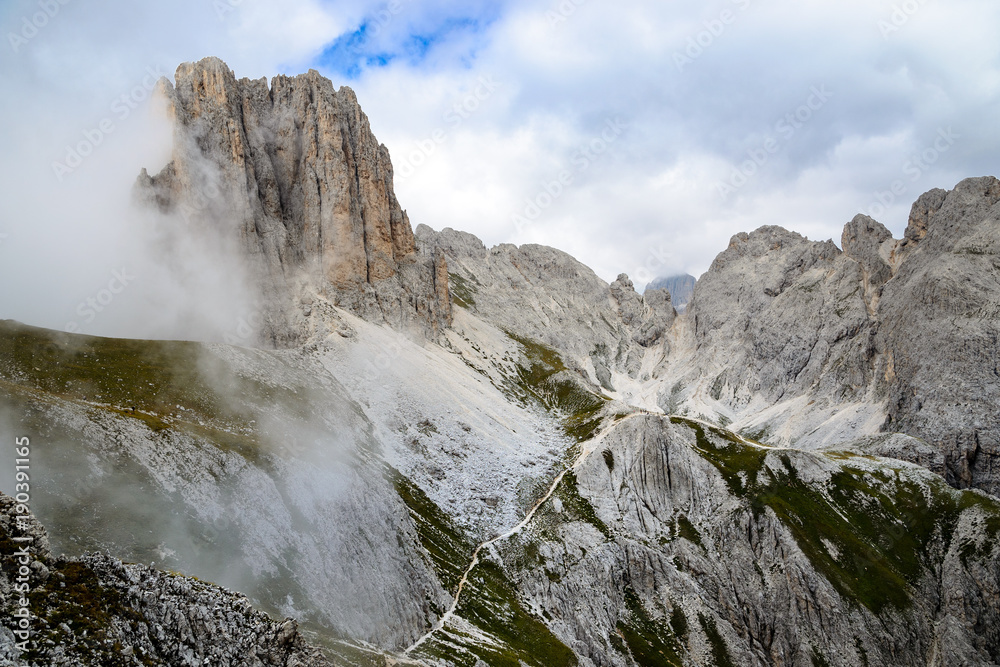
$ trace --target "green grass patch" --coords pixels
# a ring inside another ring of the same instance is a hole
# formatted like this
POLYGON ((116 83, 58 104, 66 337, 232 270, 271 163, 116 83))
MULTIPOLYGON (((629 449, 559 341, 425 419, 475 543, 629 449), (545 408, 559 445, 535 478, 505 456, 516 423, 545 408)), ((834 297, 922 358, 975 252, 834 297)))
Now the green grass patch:
POLYGON ((574 472, 569 470, 560 482, 553 495, 561 501, 563 509, 564 520, 571 521, 582 521, 592 525, 608 540, 612 539, 611 531, 608 527, 597 515, 591 503, 580 495, 577 480, 574 472))
POLYGON ((676 519, 677 525, 677 534, 681 537, 700 547, 704 548, 700 534, 694 526, 684 514, 679 514, 676 519))
POLYGON ((617 629, 624 641, 625 646, 636 664, 642 667, 681 667, 683 662, 680 656, 681 646, 673 629, 666 621, 653 618, 633 590, 627 586, 624 597, 627 611, 626 616, 617 624, 617 629))
POLYGON ((515 396, 524 402, 533 402, 557 416, 563 425, 564 432, 578 442, 583 442, 594 437, 603 420, 601 413, 603 407, 610 399, 587 389, 581 380, 574 378, 554 349, 538 342, 507 332, 509 336, 521 346, 528 365, 518 365, 515 376, 510 378, 515 396))
POLYGON ((675 605, 670 616, 670 625, 676 637, 683 642, 687 641, 689 631, 689 627, 686 615, 681 607, 675 605))
POLYGON ((221 401, 217 391, 206 383, 199 369, 199 363, 204 347, 196 343, 113 339, 68 334, 25 326, 9 321, 0 324, 0 374, 14 383, 27 385, 64 398, 114 405, 128 415, 134 410, 161 417, 178 414, 178 405, 191 412, 188 418, 209 420, 221 417, 238 417, 221 401))
POLYGON ((244 376, 207 346, 195 342, 116 339, 69 334, 26 326, 8 320, 0 322, 0 383, 40 398, 75 402, 122 417, 139 421, 156 434, 173 429, 210 440, 255 460, 260 454, 260 416, 280 407, 286 413, 306 420, 323 413, 324 399, 303 386, 288 387, 244 376))
POLYGON ((478 291, 477 283, 468 281, 462 276, 456 273, 449 273, 449 287, 453 303, 468 310, 476 304, 474 296, 478 291))
POLYGON ((454 523, 451 518, 434 503, 419 487, 397 470, 390 469, 389 474, 396 491, 409 510, 414 522, 421 544, 428 553, 434 571, 445 590, 454 595, 457 591, 460 580, 475 548, 472 542, 454 523))
POLYGON ((519 667, 523 664, 535 667, 573 667, 578 664, 574 653, 552 633, 541 619, 527 611, 522 604, 512 583, 499 565, 489 560, 482 560, 470 574, 468 582, 457 610, 458 614, 492 639, 494 643, 484 643, 473 637, 449 629, 430 639, 419 651, 422 655, 445 660, 452 664, 471 667, 480 659, 492 667, 519 667))
POLYGON ((813 647, 812 650, 811 660, 814 667, 830 667, 830 665, 821 651, 815 647, 813 647))
POLYGON ((735 666, 724 639, 718 631, 714 618, 699 613, 698 615, 700 624, 705 633, 709 643, 715 667, 735 667, 735 666))
MULTIPOLYGON (((935 555, 930 550, 932 545, 948 546, 961 513, 975 506, 987 512, 987 530, 994 538, 1000 530, 1000 504, 970 492, 957 493, 936 477, 924 485, 889 470, 872 474, 846 465, 832 475, 828 490, 799 480, 788 454, 782 456, 785 472, 776 472, 763 466, 769 450, 746 445, 730 433, 676 417, 671 422, 686 425, 695 432, 698 452, 719 470, 733 494, 744 499, 756 514, 769 507, 789 530, 814 567, 849 601, 859 603, 878 615, 888 606, 905 611, 911 604, 911 588, 920 582, 935 555)), ((970 548, 969 557, 983 555, 970 548)))

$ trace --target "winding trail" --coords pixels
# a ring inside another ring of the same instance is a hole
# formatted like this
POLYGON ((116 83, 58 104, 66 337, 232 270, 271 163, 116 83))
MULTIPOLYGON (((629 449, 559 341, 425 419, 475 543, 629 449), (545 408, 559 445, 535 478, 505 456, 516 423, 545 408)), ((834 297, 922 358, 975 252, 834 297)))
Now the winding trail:
MULTIPOLYGON (((460 581, 451 605, 431 629, 410 646, 404 650, 402 654, 407 655, 418 648, 435 634, 443 629, 454 615, 460 602, 461 596, 471 573, 479 563, 479 554, 486 548, 495 543, 508 539, 522 530, 530 523, 536 513, 551 497, 567 473, 574 469, 584 462, 611 430, 632 418, 650 416, 655 416, 669 419, 674 416, 640 409, 609 425, 593 438, 581 444, 581 453, 572 463, 555 477, 547 491, 531 508, 520 522, 507 531, 479 544, 473 552, 471 560, 460 581)), ((747 445, 768 450, 773 448, 747 440, 737 433, 733 432, 738 439, 747 445)), ((687 417, 681 417, 689 421, 695 422, 707 427, 720 428, 716 425, 699 419, 687 417)))
MULTIPOLYGON (((520 522, 507 531, 479 544, 473 552, 471 561, 463 574, 451 605, 432 628, 413 644, 404 650, 404 655, 409 654, 442 629, 454 615, 471 572, 479 564, 479 555, 483 549, 493 544, 507 539, 518 533, 528 525, 542 505, 549 500, 564 477, 568 473, 579 465, 594 451, 595 447, 581 447, 581 452, 574 462, 559 473, 553 480, 547 491, 531 508, 520 522)), ((611 424, 596 436, 581 445, 596 445, 615 427, 625 421, 637 416, 644 416, 655 413, 636 412, 611 424)))

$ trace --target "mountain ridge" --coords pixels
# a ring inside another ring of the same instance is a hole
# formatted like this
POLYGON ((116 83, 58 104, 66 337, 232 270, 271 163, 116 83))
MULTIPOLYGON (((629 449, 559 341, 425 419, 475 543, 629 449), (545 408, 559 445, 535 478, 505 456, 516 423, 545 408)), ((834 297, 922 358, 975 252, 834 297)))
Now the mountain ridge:
POLYGON ((845 225, 841 248, 772 225, 735 235, 698 282, 682 314, 665 288, 638 293, 625 273, 609 284, 563 251, 533 244, 487 247, 470 233, 410 224, 392 192, 389 153, 374 139, 352 93, 315 74, 241 81, 217 58, 179 67, 176 84, 163 85, 175 122, 175 159, 158 175, 139 174, 136 197, 183 233, 216 232, 234 243, 265 315, 256 347, 90 338, 0 322, 0 432, 35 434, 36 513, 68 556, 104 549, 125 560, 150 561, 242 590, 257 607, 309 626, 335 665, 384 664, 619 667, 724 665, 993 665, 1000 661, 1000 513, 997 454, 1000 180, 976 177, 918 197, 902 240, 873 219, 859 215, 845 225), (206 181, 220 193, 201 201, 206 181))

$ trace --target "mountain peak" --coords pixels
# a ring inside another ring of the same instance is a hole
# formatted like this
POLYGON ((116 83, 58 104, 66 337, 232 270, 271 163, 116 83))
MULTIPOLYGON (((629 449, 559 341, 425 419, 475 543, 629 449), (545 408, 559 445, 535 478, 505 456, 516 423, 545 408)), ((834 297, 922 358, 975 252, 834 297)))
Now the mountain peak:
POLYGON ((393 192, 393 171, 387 149, 376 140, 351 88, 335 89, 332 82, 315 71, 293 77, 275 76, 269 91, 265 80, 237 79, 225 63, 216 57, 178 66, 175 85, 163 90, 170 103, 174 128, 173 160, 156 176, 138 179, 141 194, 165 213, 181 217, 193 227, 220 236, 237 245, 250 266, 250 279, 265 321, 262 338, 273 345, 289 345, 322 335, 331 328, 314 302, 342 307, 375 321, 383 321, 397 328, 418 328, 433 336, 450 322, 450 302, 440 278, 448 273, 443 259, 418 253, 410 223, 393 192))

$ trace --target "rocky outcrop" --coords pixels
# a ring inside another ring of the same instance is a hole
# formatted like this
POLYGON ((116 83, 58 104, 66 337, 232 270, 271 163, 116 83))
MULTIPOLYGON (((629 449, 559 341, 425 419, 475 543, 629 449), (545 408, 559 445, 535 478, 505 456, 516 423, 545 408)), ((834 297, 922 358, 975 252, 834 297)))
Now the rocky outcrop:
POLYGON ((683 312, 693 296, 693 292, 696 282, 696 277, 687 274, 671 276, 664 276, 656 278, 646 285, 646 291, 654 289, 665 289, 670 293, 672 302, 678 312, 683 312))
MULTIPOLYGON (((1000 660, 1000 604, 996 595, 1000 581, 1000 553, 994 540, 1000 527, 1000 505, 976 493, 954 491, 938 477, 918 466, 846 453, 822 454, 762 448, 693 421, 638 415, 618 423, 575 470, 578 496, 593 507, 589 514, 564 501, 538 520, 543 527, 523 549, 538 560, 520 571, 522 589, 551 622, 555 632, 582 657, 581 664, 625 666, 633 664, 839 666, 876 665, 991 665, 1000 660)), ((521 552, 515 550, 505 562, 517 563, 521 552)))
POLYGON ((856 440, 840 443, 830 450, 834 452, 849 451, 868 455, 901 460, 921 466, 944 477, 945 471, 945 458, 943 453, 937 448, 922 440, 899 433, 884 433, 877 435, 864 437, 856 440))
POLYGON ((892 250, 896 243, 888 229, 868 216, 860 214, 845 226, 842 235, 841 246, 845 254, 856 261, 861 265, 866 303, 871 313, 876 309, 882 288, 893 275, 893 271, 887 259, 887 255, 891 256, 892 250), (889 253, 883 252, 884 247, 890 247, 889 253))
POLYGON ((277 622, 255 609, 245 597, 197 580, 135 564, 127 564, 103 554, 89 554, 77 559, 56 558, 49 549, 46 531, 31 515, 15 515, 16 502, 10 497, 0 493, 0 589, 3 608, 0 630, 0 665, 204 665, 272 667, 318 667, 332 665, 318 649, 307 644, 293 619, 277 622), (21 590, 27 590, 31 617, 26 640, 16 634, 22 631, 19 616, 21 590), (23 562, 28 575, 18 573, 23 562))
POLYGON ((665 289, 655 289, 647 290, 640 296, 635 290, 632 282, 626 274, 621 274, 610 286, 611 297, 617 306, 618 315, 622 322, 632 333, 631 339, 643 347, 649 347, 661 341, 676 317, 676 312, 672 305, 670 292, 665 289))
MULTIPOLYGON (((994 418, 1000 408, 1000 365, 997 342, 1000 337, 1000 261, 997 257, 1000 234, 1000 182, 991 177, 964 180, 953 191, 931 190, 914 204, 904 239, 894 240, 882 224, 860 214, 844 227, 841 250, 829 242, 814 242, 776 226, 736 235, 698 283, 686 316, 691 322, 690 344, 660 369, 671 387, 676 381, 690 389, 682 396, 694 410, 714 410, 748 432, 801 447, 825 446, 881 431, 905 433, 928 442, 945 454, 945 474, 952 484, 1000 493, 1000 434, 994 418)), ((678 405, 678 397, 663 392, 660 405, 678 405)))
POLYGON ((311 307, 316 298, 399 328, 418 327, 433 335, 450 322, 450 304, 442 287, 434 281, 444 259, 417 254, 409 221, 393 192, 393 172, 387 149, 377 142, 352 90, 337 88, 315 71, 294 77, 276 76, 268 87, 267 80, 238 79, 217 57, 194 62, 178 67, 173 85, 161 79, 160 92, 166 97, 174 129, 173 160, 155 177, 142 172, 136 186, 141 199, 181 218, 193 232, 237 246, 236 254, 247 261, 253 289, 258 294, 264 323, 263 339, 273 345, 289 346, 326 332, 322 309, 311 307))
POLYGON ((950 192, 935 190, 924 195, 914 204, 901 248, 903 258, 893 279, 885 285, 879 309, 880 323, 877 344, 885 359, 880 373, 889 398, 885 430, 904 432, 921 438, 940 448, 946 456, 948 480, 961 487, 972 486, 1000 496, 1000 429, 996 416, 1000 411, 1000 205, 1000 180, 990 177, 963 180, 950 192))
POLYGON ((639 295, 627 275, 623 274, 609 286, 590 269, 566 253, 547 246, 502 244, 489 249, 475 236, 448 228, 438 233, 423 224, 416 229, 417 242, 424 253, 438 252, 446 256, 450 273, 450 289, 456 304, 478 317, 516 336, 540 342, 557 350, 566 362, 583 371, 592 371, 591 380, 612 392, 611 371, 634 377, 638 374, 647 351, 661 344, 676 315, 666 290, 653 290, 645 296, 639 295))
POLYGON ((736 428, 766 429, 775 440, 809 447, 803 438, 818 446, 862 435, 877 429, 880 400, 874 391, 874 322, 862 289, 864 278, 862 267, 829 241, 817 243, 773 225, 735 236, 695 286, 694 297, 683 317, 687 326, 675 328, 676 351, 658 371, 665 383, 659 404, 670 413, 688 409, 707 415, 712 410, 732 421, 736 428), (808 407, 793 402, 801 396, 808 396, 808 407), (844 405, 858 406, 849 414, 843 414, 844 405))

